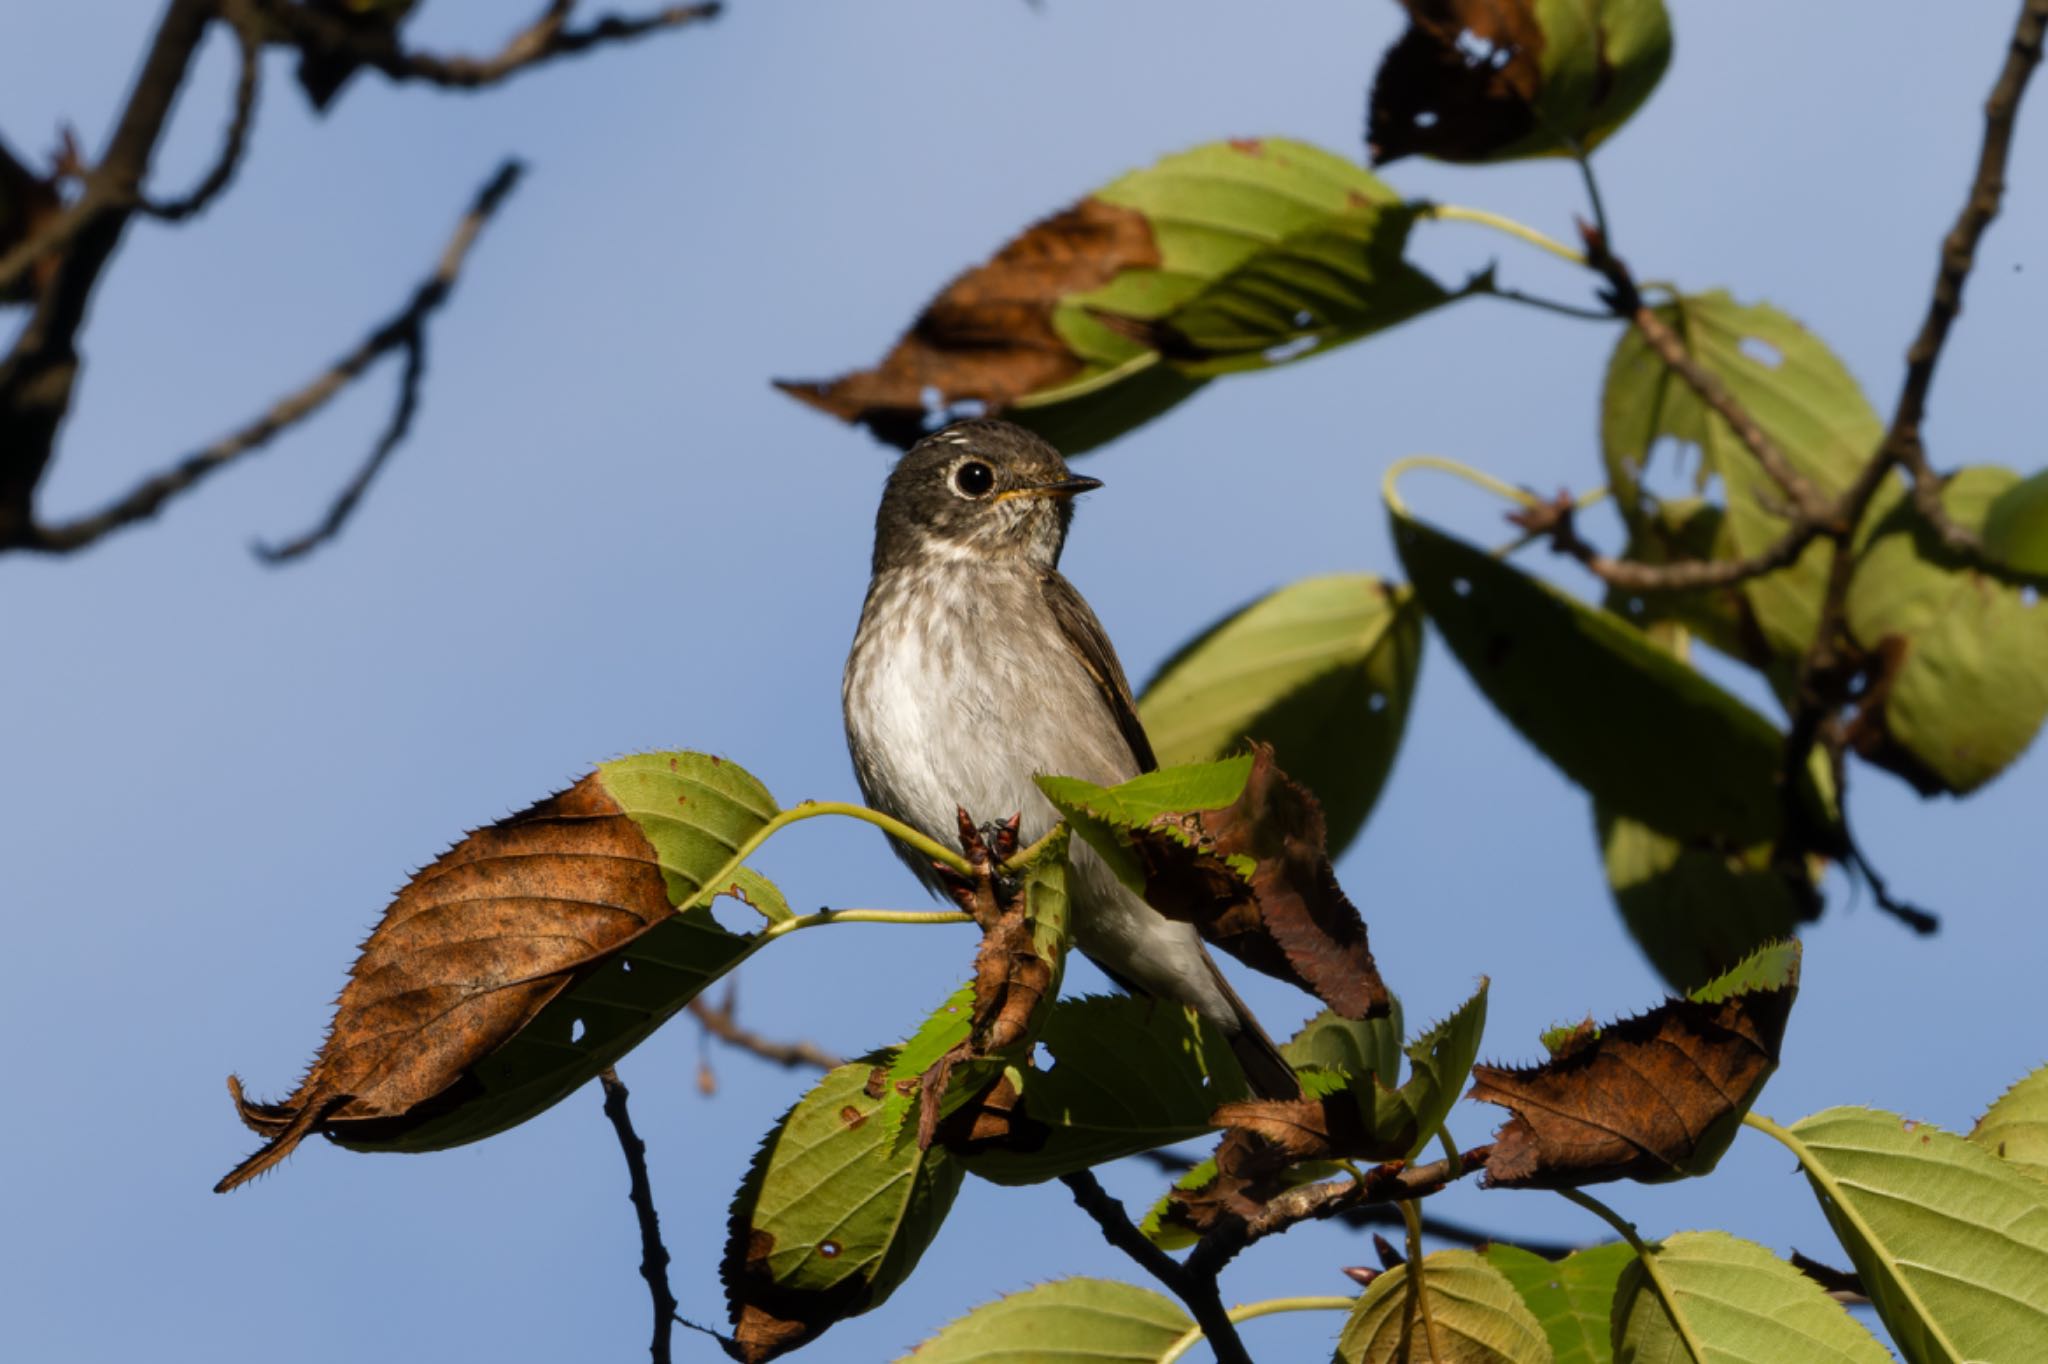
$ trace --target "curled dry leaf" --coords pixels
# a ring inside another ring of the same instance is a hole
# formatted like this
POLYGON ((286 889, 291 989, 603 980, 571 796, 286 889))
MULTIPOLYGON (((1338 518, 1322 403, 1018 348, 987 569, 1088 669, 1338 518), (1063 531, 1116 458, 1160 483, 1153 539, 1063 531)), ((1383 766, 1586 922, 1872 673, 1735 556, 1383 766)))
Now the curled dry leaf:
POLYGON ((1401 0, 1411 25, 1385 55, 1375 78, 1368 114, 1368 145, 1376 165, 1416 153, 1459 162, 1497 160, 1593 147, 1620 126, 1651 93, 1669 61, 1672 36, 1662 0, 1575 0, 1563 4, 1534 0, 1401 0))
POLYGON ((569 789, 470 835, 410 880, 367 941, 340 996, 328 1038, 295 1092, 282 1103, 255 1103, 230 1079, 240 1117, 267 1142, 218 1184, 223 1192, 274 1166, 315 1130, 353 1144, 421 1150, 476 1139, 542 1111, 615 1060, 747 952, 751 939, 719 928, 698 901, 734 882, 738 848, 774 815, 767 790, 736 765, 699 754, 654 754, 607 763, 569 789), (664 950, 624 962, 642 969, 625 975, 615 959, 658 941, 664 950), (577 1017, 559 1019, 549 1006, 574 999, 577 1017))
POLYGON ((1386 1013, 1390 998, 1372 960, 1365 923, 1338 883, 1326 852, 1323 816, 1314 796, 1279 770, 1268 745, 1253 744, 1250 759, 1212 768, 1245 771, 1241 788, 1228 803, 1187 808, 1160 808, 1161 798, 1187 769, 1164 769, 1108 790, 1069 778, 1040 778, 1040 786, 1087 840, 1156 908, 1171 917, 1193 923, 1205 939, 1251 967, 1315 994, 1344 1018, 1362 1019, 1386 1013))
POLYGON ((1798 944, 1772 944, 1686 999, 1674 999, 1648 1013, 1600 1028, 1585 1025, 1547 1035, 1551 1059, 1526 1069, 1476 1065, 1470 1097, 1509 1108, 1514 1116, 1499 1130, 1485 1165, 1487 1186, 1567 1188, 1625 1178, 1654 1183, 1706 1173, 1717 1163, 1778 1060, 1783 1031, 1797 990, 1798 944))

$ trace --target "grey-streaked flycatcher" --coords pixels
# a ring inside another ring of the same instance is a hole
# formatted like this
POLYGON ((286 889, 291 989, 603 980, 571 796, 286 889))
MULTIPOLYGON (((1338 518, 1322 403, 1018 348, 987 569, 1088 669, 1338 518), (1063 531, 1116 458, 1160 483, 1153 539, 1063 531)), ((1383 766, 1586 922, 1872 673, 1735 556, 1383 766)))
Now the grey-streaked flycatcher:
MULTIPOLYGON (((1054 447, 1007 421, 973 420, 953 424, 920 441, 901 458, 887 482, 877 517, 871 581, 843 681, 844 724, 859 783, 868 803, 943 843, 956 838, 961 807, 979 824, 1022 814, 1020 837, 1026 844, 1051 830, 1059 816, 1032 781, 1035 774, 1059 774, 1114 785, 1157 766, 1115 651, 1090 607, 1057 569, 1076 495, 1101 484, 1072 474, 1054 447)), ((1192 925, 1167 918, 1126 888, 1103 861, 1077 839, 1071 851, 1074 938, 1081 949, 1125 989, 1192 1007, 1223 1030, 1255 1091, 1269 1098, 1299 1095, 1295 1075, 1214 964, 1192 925)), ((910 849, 896 850, 928 886, 937 889, 936 871, 910 849)))

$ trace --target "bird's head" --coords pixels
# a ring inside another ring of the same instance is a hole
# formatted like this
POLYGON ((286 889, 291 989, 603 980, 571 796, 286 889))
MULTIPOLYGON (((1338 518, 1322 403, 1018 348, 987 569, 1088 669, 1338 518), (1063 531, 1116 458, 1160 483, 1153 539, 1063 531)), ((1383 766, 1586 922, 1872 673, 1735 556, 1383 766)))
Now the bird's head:
POLYGON ((1073 475, 1058 451, 1040 437, 1012 423, 990 419, 959 421, 925 437, 901 457, 888 481, 878 513, 874 570, 931 560, 1021 561, 1045 568, 1055 567, 1072 517, 1072 497, 1101 485, 1099 480, 1073 475))

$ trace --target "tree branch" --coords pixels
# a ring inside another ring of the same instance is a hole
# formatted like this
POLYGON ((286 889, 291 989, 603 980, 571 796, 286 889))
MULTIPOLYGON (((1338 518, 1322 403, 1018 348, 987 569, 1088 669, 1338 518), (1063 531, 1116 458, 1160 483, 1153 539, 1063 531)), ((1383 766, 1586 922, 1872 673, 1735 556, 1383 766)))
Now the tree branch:
POLYGON ((1551 549, 1574 559, 1609 586, 1637 593, 1679 592, 1731 586, 1792 564, 1822 530, 1812 519, 1798 517, 1780 539, 1756 555, 1735 559, 1687 560, 1658 564, 1606 556, 1577 534, 1574 516, 1577 505, 1567 492, 1548 502, 1541 502, 1507 513, 1507 519, 1533 536, 1547 538, 1551 549))
POLYGON ((642 1246, 641 1273, 649 1287, 654 1309, 654 1325, 650 1351, 652 1364, 670 1364, 672 1335, 679 1304, 668 1281, 669 1254, 662 1239, 645 1159, 646 1148, 633 1127, 627 1107, 629 1092, 609 1066, 599 1074, 603 1092, 603 1111, 615 1130, 629 1171, 629 1197, 636 1214, 642 1246))
MULTIPOLYGON (((98 512, 49 528, 32 523, 17 530, 11 542, 0 537, 0 546, 66 554, 91 544, 111 532, 151 517, 169 500, 246 455, 267 446, 276 436, 311 417, 385 354, 403 347, 421 348, 426 320, 446 303, 476 237, 518 181, 524 167, 508 159, 479 192, 448 243, 433 274, 418 287, 404 308, 305 386, 284 397, 254 421, 142 482, 98 512)), ((416 383, 401 384, 399 409, 368 464, 342 493, 326 522, 309 537, 314 544, 337 530, 366 483, 410 423, 416 383)), ((416 380, 413 364, 408 366, 408 378, 416 380)))
POLYGON ((495 84, 525 70, 605 44, 630 41, 646 35, 715 18, 723 7, 717 3, 677 4, 637 18, 609 14, 580 29, 567 26, 575 0, 550 0, 536 19, 512 37, 500 51, 489 57, 448 56, 405 49, 392 29, 366 30, 304 5, 258 0, 262 12, 291 47, 345 59, 378 71, 396 82, 416 81, 445 88, 476 89, 495 84))
POLYGON ((221 12, 233 31, 239 50, 239 67, 230 120, 217 161, 193 191, 177 199, 159 202, 142 195, 137 204, 148 215, 169 222, 180 222, 200 212, 229 185, 245 152, 259 93, 262 40, 255 17, 244 4, 229 2, 221 12))
POLYGON ((736 981, 729 981, 724 998, 719 1005, 713 1006, 701 996, 691 1000, 687 1008, 706 1033, 729 1045, 784 1068, 808 1067, 823 1070, 831 1070, 842 1064, 842 1059, 805 1040, 786 1042, 773 1040, 739 1025, 736 1016, 736 981))
POLYGON ((1110 1244, 1125 1253, 1181 1300, 1201 1328, 1219 1364, 1251 1364, 1250 1358, 1224 1307, 1213 1271, 1204 1272, 1176 1261, 1152 1243, 1132 1224, 1124 1207, 1107 1194, 1091 1172, 1083 1171, 1061 1176, 1079 1206, 1092 1217, 1110 1244))

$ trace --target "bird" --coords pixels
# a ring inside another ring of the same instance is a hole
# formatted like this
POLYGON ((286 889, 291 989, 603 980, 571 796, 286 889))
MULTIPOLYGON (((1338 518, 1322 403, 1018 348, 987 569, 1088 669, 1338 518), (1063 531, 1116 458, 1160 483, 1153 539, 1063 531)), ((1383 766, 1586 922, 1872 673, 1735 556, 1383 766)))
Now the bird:
MULTIPOLYGON (((961 810, 979 826, 1022 815, 1017 835, 1026 845, 1051 831, 1060 816, 1032 779, 1050 773, 1112 786, 1158 767, 1124 672, 1096 613, 1058 569, 1078 495, 1102 486, 1099 480, 1075 475, 1051 443, 1000 418, 977 418, 952 423, 916 441, 891 470, 877 510, 870 582, 841 684, 846 738, 859 785, 868 805, 945 844, 958 836, 961 810)), ((1189 1006, 1226 1036, 1254 1094, 1271 1100, 1299 1097, 1296 1075, 1208 954, 1194 925, 1166 917, 1130 890, 1093 850, 1077 840, 1068 853, 1074 944, 1126 991, 1189 1006)), ((934 893, 943 888, 937 869, 905 844, 892 840, 896 852, 934 893)))

